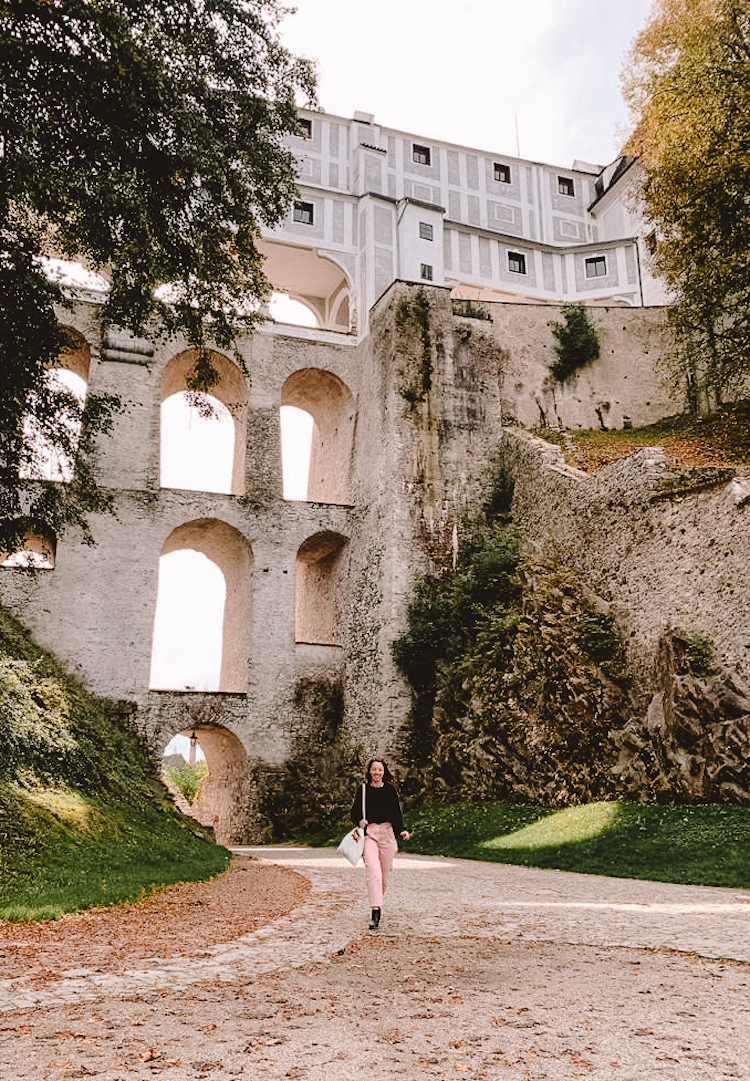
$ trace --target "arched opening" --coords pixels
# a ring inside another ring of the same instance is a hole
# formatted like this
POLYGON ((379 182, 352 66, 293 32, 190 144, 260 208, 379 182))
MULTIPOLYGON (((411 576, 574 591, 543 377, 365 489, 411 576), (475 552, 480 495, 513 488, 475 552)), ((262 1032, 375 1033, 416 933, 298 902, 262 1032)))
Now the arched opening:
POLYGON ((286 500, 306 500, 308 489, 311 448, 314 423, 311 414, 294 406, 282 406, 280 411, 282 452, 283 495, 286 500))
POLYGON ((269 305, 269 313, 275 322, 304 327, 318 328, 320 324, 319 318, 310 306, 302 301, 282 293, 273 293, 269 305))
POLYGON ((200 746, 198 732, 194 728, 188 732, 180 733, 171 740, 165 749, 162 758, 162 779, 174 796, 178 807, 184 813, 192 814, 192 806, 196 801, 200 789, 206 782, 208 767, 204 752, 200 746))
POLYGON ((300 643, 327 645, 341 645, 342 586, 345 572, 344 555, 348 542, 346 537, 332 531, 322 531, 307 539, 298 550, 296 565, 295 598, 295 642, 300 643))
POLYGON ((235 364, 221 354, 212 353, 210 359, 220 378, 209 393, 197 397, 188 387, 188 379, 197 359, 194 350, 188 350, 172 358, 165 368, 162 381, 161 412, 161 486, 239 495, 244 491, 247 403, 244 377, 235 364))
MULTIPOLYGON (((347 504, 351 497, 350 478, 352 465, 355 412, 354 399, 347 386, 335 374, 319 369, 304 369, 291 374, 282 388, 281 407, 293 407, 306 413, 312 418, 307 489, 305 498, 310 501, 347 504)), ((285 470, 291 446, 282 444, 282 462, 285 470)))
POLYGON ((160 559, 150 681, 150 688, 164 690, 225 691, 244 692, 247 687, 248 634, 250 619, 252 552, 245 538, 230 525, 214 519, 201 519, 176 528, 166 540, 160 559))
POLYGON ((212 827, 217 841, 223 844, 236 844, 246 842, 249 823, 252 818, 247 809, 255 804, 252 773, 246 751, 240 739, 227 728, 219 724, 196 721, 171 740, 166 750, 189 747, 194 738, 196 749, 196 765, 203 776, 191 801, 181 808, 204 825, 212 827))
POLYGON ((323 330, 348 333, 352 330, 350 306, 350 277, 352 269, 345 270, 335 253, 313 248, 282 243, 265 238, 257 244, 264 257, 264 270, 275 291, 269 309, 271 316, 278 321, 307 326, 316 326, 323 330), (307 315, 298 308, 286 308, 291 317, 276 312, 283 312, 285 303, 274 299, 281 296, 306 309, 307 315), (306 322, 310 313, 314 313, 315 323, 306 322))
POLYGON ((56 536, 42 525, 27 519, 19 519, 5 524, 0 528, 0 566, 33 569, 54 569, 56 558, 56 536))
POLYGON ((81 334, 71 327, 63 327, 70 344, 60 355, 56 363, 44 372, 44 386, 38 400, 39 410, 30 412, 23 420, 23 441, 19 474, 24 479, 60 482, 70 482, 73 477, 88 382, 90 363, 90 348, 81 334))

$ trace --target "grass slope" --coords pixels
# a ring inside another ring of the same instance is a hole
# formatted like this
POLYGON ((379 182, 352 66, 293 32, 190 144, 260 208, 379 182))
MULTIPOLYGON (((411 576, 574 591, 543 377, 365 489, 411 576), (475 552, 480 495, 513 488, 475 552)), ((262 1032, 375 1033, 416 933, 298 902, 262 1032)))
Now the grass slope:
POLYGON ((132 901, 170 883, 204 880, 225 869, 231 856, 176 810, 140 737, 103 712, 100 704, 0 606, 0 920, 52 919, 71 911, 132 901))

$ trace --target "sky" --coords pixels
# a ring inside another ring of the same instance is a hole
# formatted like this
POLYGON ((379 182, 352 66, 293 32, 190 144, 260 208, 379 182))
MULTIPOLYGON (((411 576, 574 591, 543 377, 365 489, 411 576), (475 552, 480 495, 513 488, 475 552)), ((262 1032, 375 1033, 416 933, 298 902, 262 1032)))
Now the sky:
POLYGON ((629 46, 652 8, 652 0, 323 0, 296 0, 296 13, 287 16, 281 26, 281 40, 292 52, 317 60, 319 105, 326 111, 349 119, 355 110, 373 114, 376 123, 412 134, 569 168, 575 159, 605 165, 619 155, 629 118, 620 93, 620 76, 629 46))

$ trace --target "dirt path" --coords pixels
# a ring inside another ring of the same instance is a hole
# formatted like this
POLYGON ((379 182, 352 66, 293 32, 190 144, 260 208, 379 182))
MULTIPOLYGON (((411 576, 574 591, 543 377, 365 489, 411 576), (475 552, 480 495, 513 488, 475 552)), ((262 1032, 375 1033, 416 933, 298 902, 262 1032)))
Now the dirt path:
POLYGON ((378 934, 367 934, 363 872, 351 869, 330 851, 285 849, 251 851, 264 857, 207 886, 199 898, 190 886, 173 891, 169 920, 179 926, 180 953, 165 949, 170 936, 154 937, 162 956, 146 949, 137 915, 131 918, 131 952, 121 923, 112 957, 102 947, 100 923, 85 954, 86 917, 77 918, 76 932, 45 946, 44 967, 24 971, 11 936, 0 936, 0 1076, 11 1081, 55 1081, 66 1078, 124 1081, 250 1078, 326 1081, 472 1078, 563 1081, 576 1076, 611 1081, 750 1079, 750 894, 739 891, 674 886, 400 855, 378 934), (255 907, 253 927, 242 931, 241 910, 255 907))

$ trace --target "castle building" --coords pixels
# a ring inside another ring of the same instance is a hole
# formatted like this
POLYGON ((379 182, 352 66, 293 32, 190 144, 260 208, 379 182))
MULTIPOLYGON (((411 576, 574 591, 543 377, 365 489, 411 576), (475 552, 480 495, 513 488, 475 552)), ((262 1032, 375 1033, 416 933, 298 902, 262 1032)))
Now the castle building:
POLYGON ((628 196, 634 171, 633 158, 621 157, 605 168, 576 160, 570 169, 532 162, 508 155, 473 149, 379 126, 371 114, 356 112, 351 120, 319 112, 300 114, 301 135, 287 139, 299 162, 299 195, 283 224, 263 239, 268 275, 276 288, 310 308, 322 330, 366 333, 369 310, 395 281, 423 282, 450 288, 454 298, 517 303, 552 303, 582 301, 587 304, 634 306, 664 303, 663 293, 650 275, 642 223, 628 196))
MULTIPOLYGON (((521 432, 547 421, 570 428, 649 423, 675 410, 654 363, 670 339, 645 266, 640 222, 627 208, 634 163, 622 158, 604 171, 581 163, 566 170, 384 129, 362 113, 349 120, 309 111, 289 144, 299 159, 300 193, 284 222, 261 239, 273 288, 304 304, 318 325, 310 328, 270 321, 236 344, 242 363, 216 348, 211 358, 219 378, 210 395, 217 418, 209 432, 189 410, 189 376, 197 357, 185 339, 139 338, 100 323, 102 295, 86 294, 60 313, 72 343, 58 361, 80 393, 119 395, 124 408, 96 449, 96 481, 110 493, 116 513, 92 515, 93 548, 71 533, 58 538, 29 522, 23 550, 0 558, 0 600, 114 711, 130 715, 158 756, 178 733, 197 738, 210 767, 199 813, 222 841, 239 842, 264 836, 257 793, 266 775, 327 737, 321 723, 335 714, 339 735, 361 756, 394 751, 409 714, 409 691, 394 662, 391 645, 404 630, 407 604, 417 576, 455 561, 465 518, 481 507, 507 430, 521 432), (550 383, 554 325, 563 302, 579 300, 593 306, 602 359, 568 387, 550 383), (285 446, 281 415, 287 406, 307 413, 311 423, 306 489, 291 497, 284 489, 285 446)), ((596 485, 583 513, 564 515, 572 490, 590 485, 555 462, 543 476, 522 442, 516 472, 548 492, 554 514, 587 529, 600 518, 596 485)), ((575 537, 565 554, 589 552, 590 544, 575 537)), ((62 468, 42 479, 66 484, 71 474, 62 468)))

